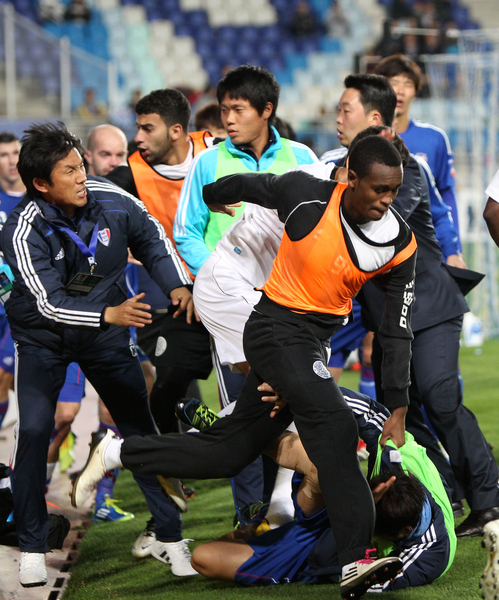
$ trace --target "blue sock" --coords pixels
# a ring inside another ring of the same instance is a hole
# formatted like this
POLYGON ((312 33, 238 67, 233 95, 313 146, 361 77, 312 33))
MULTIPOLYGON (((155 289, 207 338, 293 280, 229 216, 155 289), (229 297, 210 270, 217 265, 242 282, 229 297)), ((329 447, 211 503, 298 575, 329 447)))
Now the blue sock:
POLYGON ((112 499, 114 491, 114 486, 120 469, 115 469, 112 471, 108 471, 104 476, 98 483, 96 487, 96 499, 95 503, 98 505, 104 503, 105 495, 109 495, 112 499))
POLYGON ((53 442, 55 438, 58 434, 60 430, 56 428, 54 428, 51 433, 49 443, 49 445, 53 442))
POLYGON ((374 374, 372 368, 362 366, 361 371, 359 385, 359 391, 364 394, 375 400, 376 400, 376 391, 375 387, 374 374))
POLYGON ((0 429, 8 409, 9 404, 9 400, 8 399, 5 401, 0 403, 0 429))
POLYGON ((100 421, 99 424, 99 431, 105 431, 109 429, 118 437, 122 437, 118 429, 114 424, 114 426, 110 426, 100 421))

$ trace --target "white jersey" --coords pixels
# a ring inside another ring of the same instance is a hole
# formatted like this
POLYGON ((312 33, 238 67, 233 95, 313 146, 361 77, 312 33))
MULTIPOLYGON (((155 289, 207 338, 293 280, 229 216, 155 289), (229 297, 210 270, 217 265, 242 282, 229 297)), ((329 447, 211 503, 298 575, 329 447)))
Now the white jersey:
POLYGON ((497 202, 499 202, 499 170, 498 170, 489 185, 486 189, 486 193, 488 197, 497 202))
MULTIPOLYGON (((243 214, 225 233, 216 246, 214 251, 231 264, 238 274, 255 287, 262 287, 268 278, 281 241, 284 225, 278 218, 277 211, 268 209, 248 203, 243 214)), ((297 170, 304 171, 320 179, 328 179, 334 166, 321 163, 296 166, 293 171, 297 170)))

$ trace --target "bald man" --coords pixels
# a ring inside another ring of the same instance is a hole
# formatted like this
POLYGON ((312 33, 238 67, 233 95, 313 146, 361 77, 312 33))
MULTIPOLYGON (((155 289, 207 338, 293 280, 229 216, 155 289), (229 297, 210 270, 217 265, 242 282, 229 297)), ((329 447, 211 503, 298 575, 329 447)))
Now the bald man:
POLYGON ((104 177, 114 169, 125 162, 128 154, 126 137, 122 130, 115 126, 108 124, 104 124, 94 127, 89 133, 87 145, 87 150, 84 155, 88 165, 88 174, 100 176, 104 177))

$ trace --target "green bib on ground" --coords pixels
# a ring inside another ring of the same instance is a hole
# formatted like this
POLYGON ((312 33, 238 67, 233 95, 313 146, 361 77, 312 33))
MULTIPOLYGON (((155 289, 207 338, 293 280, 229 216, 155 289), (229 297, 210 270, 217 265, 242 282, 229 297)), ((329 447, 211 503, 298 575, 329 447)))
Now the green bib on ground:
MULTIPOLYGON (((391 440, 387 441, 386 445, 394 450, 399 452, 401 457, 401 465, 404 470, 411 473, 425 486, 441 509, 443 513, 450 544, 448 565, 443 574, 448 570, 453 561, 456 549, 457 541, 454 531, 454 518, 451 505, 444 487, 439 473, 435 466, 428 457, 424 448, 416 443, 411 433, 405 432, 405 443, 399 450, 391 440)), ((393 550, 394 546, 387 542, 380 540, 377 546, 379 555, 386 556, 393 550)), ((372 477, 380 473, 382 447, 378 446, 378 451, 372 477)))

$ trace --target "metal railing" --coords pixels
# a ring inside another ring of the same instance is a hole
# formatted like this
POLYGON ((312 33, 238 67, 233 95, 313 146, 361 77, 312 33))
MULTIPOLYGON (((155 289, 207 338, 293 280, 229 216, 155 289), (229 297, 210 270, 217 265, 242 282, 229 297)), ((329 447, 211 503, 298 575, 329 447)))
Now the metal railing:
POLYGON ((3 70, 3 83, 5 87, 4 102, 0 99, 0 115, 13 119, 20 117, 50 116, 67 119, 74 113, 79 103, 83 101, 85 90, 91 87, 96 90, 100 100, 113 110, 117 103, 118 91, 118 75, 116 65, 93 55, 71 44, 68 37, 58 38, 30 20, 16 13, 11 4, 0 5, 0 78, 3 70))

